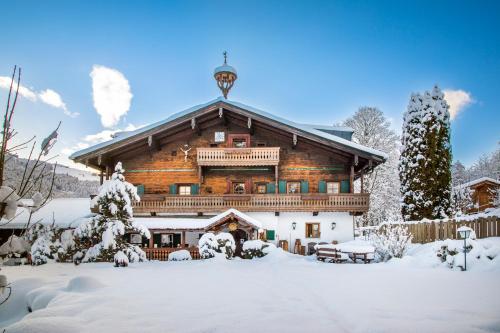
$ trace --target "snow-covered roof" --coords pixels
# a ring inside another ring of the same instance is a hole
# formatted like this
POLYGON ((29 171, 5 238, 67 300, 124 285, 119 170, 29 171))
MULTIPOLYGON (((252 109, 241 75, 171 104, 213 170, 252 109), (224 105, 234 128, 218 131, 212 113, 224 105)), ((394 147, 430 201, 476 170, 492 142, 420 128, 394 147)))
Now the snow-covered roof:
POLYGON ((210 218, 195 218, 173 217, 134 217, 135 223, 143 226, 149 229, 169 229, 173 230, 190 229, 196 229, 203 230, 215 224, 229 215, 233 214, 258 229, 262 228, 262 223, 254 218, 235 209, 231 208, 222 213, 210 218))
POLYGON ((500 181, 494 179, 489 177, 482 177, 480 178, 479 178, 469 182, 455 186, 455 188, 463 188, 472 187, 481 183, 486 182, 490 182, 495 184, 500 185, 500 181))
MULTIPOLYGON (((235 101, 227 100, 223 96, 203 104, 197 105, 180 112, 174 114, 164 120, 157 122, 130 132, 124 132, 110 140, 87 148, 76 152, 71 155, 69 159, 74 159, 112 145, 126 140, 153 130, 158 127, 166 125, 175 120, 217 103, 222 102, 276 122, 283 124, 298 130, 330 141, 337 144, 366 153, 374 155, 387 160, 387 154, 378 150, 364 146, 341 137, 325 132, 325 128, 334 129, 327 126, 321 126, 297 123, 256 108, 235 101)), ((344 128, 335 130, 342 131, 348 131, 351 129, 344 128)))
POLYGON ((236 69, 232 66, 225 64, 220 66, 214 69, 214 75, 221 72, 226 72, 235 73, 233 74, 237 75, 236 69))
MULTIPOLYGON (((90 198, 57 198, 50 201, 36 212, 33 215, 30 222, 31 225, 37 222, 46 225, 50 225, 54 221, 56 226, 64 228, 72 227, 76 227, 87 218, 94 215, 90 213, 90 198)), ((23 208, 19 208, 17 212, 18 215, 10 222, 6 224, 7 220, 2 219, 0 229, 16 229, 25 227, 29 218, 29 213, 27 209, 23 208)))

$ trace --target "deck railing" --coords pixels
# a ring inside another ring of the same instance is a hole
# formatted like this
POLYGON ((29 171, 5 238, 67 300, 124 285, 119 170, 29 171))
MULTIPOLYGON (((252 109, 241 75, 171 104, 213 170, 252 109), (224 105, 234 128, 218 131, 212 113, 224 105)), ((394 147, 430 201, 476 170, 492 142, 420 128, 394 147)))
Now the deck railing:
POLYGON ((254 148, 197 148, 197 163, 201 166, 248 166, 257 165, 261 166, 266 165, 279 165, 279 147, 256 147, 254 148))
POLYGON ((167 213, 184 213, 188 212, 193 213, 199 212, 208 213, 213 213, 232 208, 242 211, 279 212, 305 211, 316 212, 333 212, 337 211, 348 212, 364 212, 368 211, 369 203, 369 194, 365 193, 348 193, 344 194, 280 194, 206 195, 181 196, 175 195, 166 195, 163 200, 149 200, 145 199, 139 202, 134 202, 134 214, 167 213))
MULTIPOLYGON (((170 253, 178 251, 184 249, 182 248, 143 248, 143 250, 146 254, 146 256, 148 260, 152 260, 167 261, 170 253)), ((192 247, 188 248, 185 248, 185 250, 188 250, 193 260, 201 259, 198 248, 196 247, 192 247)))

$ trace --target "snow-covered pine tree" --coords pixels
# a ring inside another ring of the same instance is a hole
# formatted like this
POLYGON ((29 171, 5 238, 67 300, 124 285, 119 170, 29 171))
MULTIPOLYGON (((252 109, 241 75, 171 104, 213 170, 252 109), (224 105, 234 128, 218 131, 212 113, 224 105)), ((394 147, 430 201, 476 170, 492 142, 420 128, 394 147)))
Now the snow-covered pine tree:
POLYGON ((94 198, 93 203, 98 205, 99 209, 99 214, 91 218, 76 228, 74 232, 76 247, 78 251, 74 258, 74 263, 99 261, 112 262, 119 262, 120 266, 126 266, 129 262, 141 261, 146 260, 146 256, 140 247, 129 243, 126 234, 134 233, 138 233, 148 238, 151 237, 148 229, 134 223, 133 219, 132 200, 140 201, 140 199, 133 185, 125 181, 124 172, 121 162, 118 162, 113 173, 111 180, 106 182, 100 187, 99 194, 94 198))
POLYGON ((452 188, 451 206, 452 214, 455 216, 465 214, 475 206, 472 199, 472 191, 470 187, 458 185, 452 188))
MULTIPOLYGON (((397 168, 399 157, 399 140, 394 131, 390 128, 391 123, 378 108, 372 107, 361 107, 353 116, 344 121, 343 125, 351 127, 354 131, 352 140, 365 146, 377 149, 387 153, 388 157, 387 161, 383 164, 377 166, 373 172, 364 176, 364 187, 366 191, 370 193, 370 200, 371 202, 369 212, 360 217, 359 222, 364 225, 377 225, 384 222, 401 220, 399 181, 397 168)), ((354 185, 359 186, 358 182, 354 185)))
POLYGON ((427 91, 422 95, 412 95, 407 111, 404 116, 404 120, 402 140, 403 148, 400 159, 400 173, 402 200, 402 215, 407 220, 419 220, 423 218, 433 219, 447 217, 451 212, 451 157, 449 107, 444 99, 444 95, 436 85, 431 92, 427 91))

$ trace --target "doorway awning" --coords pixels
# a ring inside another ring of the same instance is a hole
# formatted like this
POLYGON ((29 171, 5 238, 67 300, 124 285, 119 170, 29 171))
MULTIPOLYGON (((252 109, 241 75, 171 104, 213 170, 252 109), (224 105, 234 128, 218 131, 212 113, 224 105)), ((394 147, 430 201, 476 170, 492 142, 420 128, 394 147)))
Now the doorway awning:
POLYGON ((262 223, 246 214, 239 211, 237 209, 231 208, 220 214, 215 216, 210 219, 211 223, 205 228, 206 231, 210 230, 225 223, 229 221, 236 220, 240 223, 249 227, 257 230, 262 228, 262 223))

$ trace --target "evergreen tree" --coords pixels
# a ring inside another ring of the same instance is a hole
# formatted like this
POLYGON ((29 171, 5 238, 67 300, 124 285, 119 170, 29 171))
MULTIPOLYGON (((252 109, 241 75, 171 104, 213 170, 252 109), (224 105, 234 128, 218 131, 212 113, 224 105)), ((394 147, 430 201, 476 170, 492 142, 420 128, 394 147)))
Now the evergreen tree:
POLYGON ((457 186, 465 183, 469 181, 468 180, 467 171, 465 167, 460 161, 456 161, 452 166, 452 182, 453 186, 457 186))
POLYGON ((83 262, 102 261, 110 262, 118 260, 121 266, 126 266, 128 262, 141 261, 146 259, 145 253, 138 246, 129 244, 127 234, 134 233, 138 233, 148 238, 150 237, 148 229, 137 225, 133 222, 132 200, 140 201, 134 186, 126 181, 123 175, 124 171, 120 162, 116 166, 111 180, 104 183, 101 187, 98 196, 94 197, 93 204, 98 204, 99 210, 99 214, 91 218, 76 228, 74 232, 76 248, 79 250, 74 257, 75 263, 83 262))
POLYGON ((403 148, 400 159, 400 175, 402 199, 402 215, 407 220, 419 220, 423 218, 433 219, 447 217, 451 212, 451 157, 449 108, 440 89, 436 86, 431 92, 427 91, 422 95, 418 94, 412 96, 407 111, 404 116, 404 120, 402 140, 403 148))

